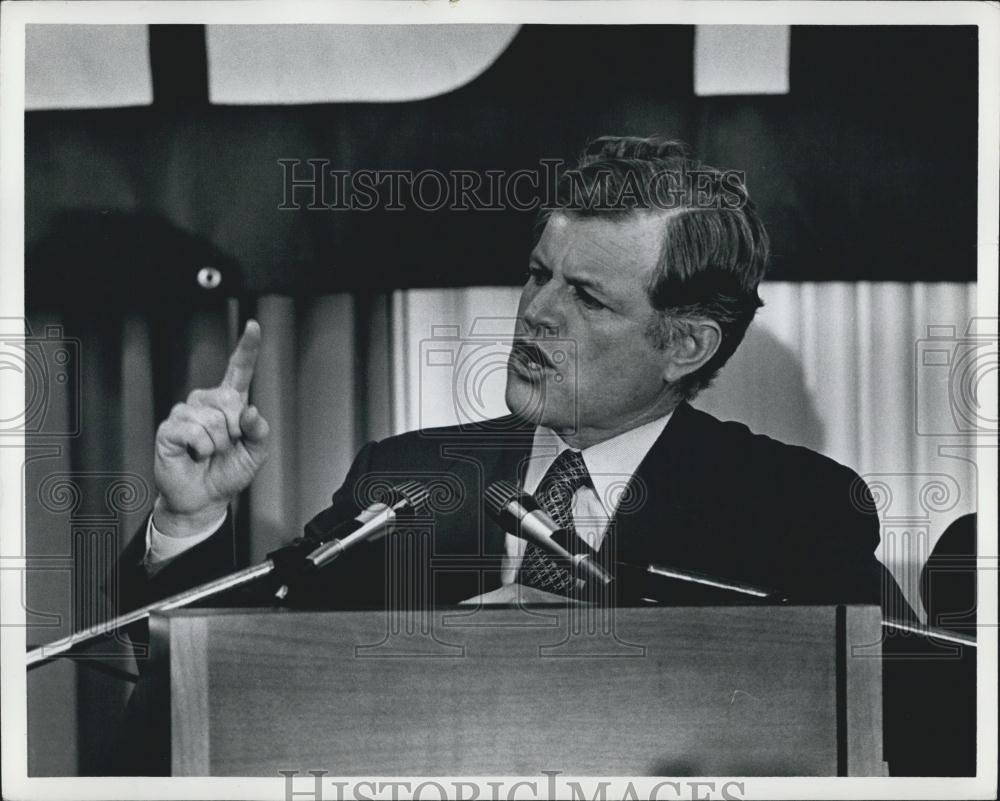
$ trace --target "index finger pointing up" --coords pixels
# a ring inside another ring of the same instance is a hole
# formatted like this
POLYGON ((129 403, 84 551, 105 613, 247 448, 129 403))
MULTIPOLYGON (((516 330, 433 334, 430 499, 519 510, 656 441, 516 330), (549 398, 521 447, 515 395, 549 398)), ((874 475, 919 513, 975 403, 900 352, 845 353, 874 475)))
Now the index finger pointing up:
POLYGON ((225 376, 221 382, 221 386, 235 389, 246 399, 253 375, 261 343, 261 331, 259 323, 252 319, 247 321, 245 329, 230 358, 225 376))

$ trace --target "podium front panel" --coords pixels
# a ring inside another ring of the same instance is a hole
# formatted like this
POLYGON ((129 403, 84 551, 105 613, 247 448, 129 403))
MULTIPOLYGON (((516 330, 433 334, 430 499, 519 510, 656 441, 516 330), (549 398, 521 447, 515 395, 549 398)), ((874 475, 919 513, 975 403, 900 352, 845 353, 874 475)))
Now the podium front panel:
POLYGON ((152 624, 154 653, 170 667, 172 770, 175 775, 278 776, 280 770, 326 770, 330 776, 389 775, 541 775, 544 769, 571 775, 759 775, 786 776, 881 775, 881 667, 877 652, 881 625, 877 607, 710 607, 607 609, 557 606, 521 609, 455 608, 410 614, 260 610, 183 610, 156 617, 152 624))

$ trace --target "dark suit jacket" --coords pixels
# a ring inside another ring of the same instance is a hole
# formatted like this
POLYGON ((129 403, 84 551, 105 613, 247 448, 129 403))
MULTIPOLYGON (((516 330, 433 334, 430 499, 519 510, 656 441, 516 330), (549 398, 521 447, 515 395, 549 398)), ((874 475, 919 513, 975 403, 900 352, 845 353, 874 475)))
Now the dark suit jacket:
MULTIPOLYGON (((722 421, 682 403, 639 467, 602 545, 602 559, 645 567, 652 562, 779 590, 792 603, 878 603, 887 590, 897 594, 895 583, 872 554, 879 541, 879 524, 869 490, 854 472, 817 453, 754 434, 743 424, 722 421)), ((532 443, 532 430, 518 428, 511 417, 476 425, 410 432, 363 446, 331 505, 305 527, 309 534, 352 518, 367 503, 372 485, 415 479, 431 486, 434 524, 414 524, 409 547, 392 538, 358 548, 319 573, 314 580, 291 586, 290 603, 309 606, 379 606, 386 600, 388 572, 415 571, 436 604, 453 603, 499 586, 505 534, 484 511, 483 492, 497 478, 518 481, 532 443), (403 566, 398 553, 409 554, 403 566)), ((234 570, 231 528, 227 522, 218 533, 173 561, 150 581, 140 566, 144 543, 141 534, 130 545, 120 562, 122 594, 131 607, 234 570)), ((623 571, 618 600, 627 603, 651 592, 677 603, 715 602, 719 596, 699 585, 684 584, 651 590, 623 571)), ((267 604, 273 585, 257 596, 267 604)))

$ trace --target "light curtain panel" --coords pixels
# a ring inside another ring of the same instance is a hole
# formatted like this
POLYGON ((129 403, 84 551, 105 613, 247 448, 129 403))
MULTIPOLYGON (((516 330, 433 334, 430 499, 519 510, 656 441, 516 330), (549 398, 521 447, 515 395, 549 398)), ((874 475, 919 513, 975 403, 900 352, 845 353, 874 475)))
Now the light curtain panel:
POLYGON ((508 46, 520 27, 516 25, 286 25, 273 26, 207 25, 210 101, 219 104, 298 104, 344 102, 400 102, 429 98, 457 89, 484 72, 508 46))
POLYGON ((694 92, 698 96, 722 95, 785 94, 789 93, 789 70, 790 26, 740 25, 700 25, 695 27, 694 66, 694 92))
POLYGON ((25 110, 104 108, 149 105, 153 100, 152 80, 149 57, 148 25, 76 25, 30 24, 26 26, 25 110))

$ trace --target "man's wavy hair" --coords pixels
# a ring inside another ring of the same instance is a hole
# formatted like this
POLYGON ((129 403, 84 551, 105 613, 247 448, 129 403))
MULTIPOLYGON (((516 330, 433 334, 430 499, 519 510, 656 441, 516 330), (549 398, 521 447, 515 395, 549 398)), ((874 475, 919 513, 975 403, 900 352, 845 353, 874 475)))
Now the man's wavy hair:
POLYGON ((769 239, 745 188, 742 173, 721 171, 691 159, 684 144, 661 137, 607 137, 590 141, 575 167, 561 174, 555 192, 556 204, 542 209, 536 223, 535 244, 552 213, 583 217, 627 218, 642 213, 664 213, 663 241, 658 267, 647 290, 653 308, 659 312, 648 328, 649 337, 660 347, 665 347, 677 337, 686 335, 697 319, 711 319, 721 327, 722 339, 716 354, 700 369, 678 382, 674 389, 687 400, 709 385, 738 347, 758 308, 764 305, 756 290, 766 271, 769 257, 769 239))

